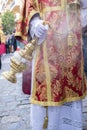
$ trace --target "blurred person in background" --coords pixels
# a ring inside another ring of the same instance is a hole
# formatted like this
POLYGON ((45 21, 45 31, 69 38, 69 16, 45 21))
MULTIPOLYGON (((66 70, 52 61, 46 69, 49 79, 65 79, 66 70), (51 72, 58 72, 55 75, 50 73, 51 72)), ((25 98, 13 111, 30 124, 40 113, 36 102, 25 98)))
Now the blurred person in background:
POLYGON ((2 41, 1 43, 1 38, 0 41, 0 68, 1 70, 2 66, 1 56, 6 53, 6 48, 4 43, 2 41))
POLYGON ((10 53, 9 43, 9 39, 10 35, 7 35, 6 42, 6 54, 10 53))
POLYGON ((17 49, 17 41, 15 37, 15 30, 14 30, 11 36, 11 40, 13 47, 13 48, 14 53, 17 49))

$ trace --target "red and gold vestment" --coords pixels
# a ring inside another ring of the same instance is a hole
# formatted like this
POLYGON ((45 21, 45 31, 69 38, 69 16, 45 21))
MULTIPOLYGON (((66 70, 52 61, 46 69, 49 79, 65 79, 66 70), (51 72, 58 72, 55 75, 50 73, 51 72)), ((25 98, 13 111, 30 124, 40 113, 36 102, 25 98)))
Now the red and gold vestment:
POLYGON ((24 16, 18 23, 16 32, 16 36, 20 36, 25 43, 26 43, 27 39, 29 23, 31 19, 34 14, 39 13, 44 20, 49 22, 50 26, 49 31, 48 29, 47 37, 43 44, 36 49, 36 55, 34 67, 33 82, 33 88, 31 98, 31 103, 36 104, 38 104, 44 106, 56 106, 61 105, 65 102, 75 101, 84 98, 87 93, 86 77, 84 71, 84 63, 83 59, 82 42, 81 26, 80 17, 80 9, 72 4, 75 0, 25 0, 25 3, 23 9, 23 16, 24 16))

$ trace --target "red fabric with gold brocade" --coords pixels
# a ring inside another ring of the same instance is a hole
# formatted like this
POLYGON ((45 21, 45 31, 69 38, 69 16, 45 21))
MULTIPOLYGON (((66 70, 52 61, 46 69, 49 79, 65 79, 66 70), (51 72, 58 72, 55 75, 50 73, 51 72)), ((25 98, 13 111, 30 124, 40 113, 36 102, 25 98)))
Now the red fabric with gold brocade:
POLYGON ((17 22, 16 27, 16 31, 15 35, 17 39, 26 44, 28 42, 27 37, 28 39, 28 34, 29 22, 33 15, 36 15, 34 14, 38 13, 38 5, 36 1, 37 0, 21 0, 20 13, 20 18, 17 22))
POLYGON ((36 55, 34 67, 33 81, 33 86, 31 98, 31 103, 37 104, 45 106, 57 106, 63 104, 64 102, 68 102, 83 99, 87 93, 86 78, 84 72, 84 64, 83 60, 82 43, 81 29, 80 16, 80 9, 75 8, 78 6, 73 7, 71 6, 69 7, 70 2, 74 2, 71 0, 39 0, 39 7, 40 13, 44 20, 48 21, 50 23, 50 27, 48 31, 47 37, 45 41, 42 45, 38 47, 36 51, 36 55))

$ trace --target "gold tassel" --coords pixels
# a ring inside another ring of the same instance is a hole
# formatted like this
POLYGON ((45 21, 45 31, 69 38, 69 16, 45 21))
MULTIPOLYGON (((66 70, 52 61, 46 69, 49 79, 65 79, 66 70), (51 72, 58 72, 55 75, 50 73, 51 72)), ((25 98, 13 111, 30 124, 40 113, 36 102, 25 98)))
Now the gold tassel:
POLYGON ((72 34, 69 34, 68 37, 68 46, 72 47, 71 46, 73 45, 73 38, 72 34))
POLYGON ((46 115, 44 119, 44 122, 43 127, 45 130, 48 126, 48 107, 44 107, 46 108, 46 115))

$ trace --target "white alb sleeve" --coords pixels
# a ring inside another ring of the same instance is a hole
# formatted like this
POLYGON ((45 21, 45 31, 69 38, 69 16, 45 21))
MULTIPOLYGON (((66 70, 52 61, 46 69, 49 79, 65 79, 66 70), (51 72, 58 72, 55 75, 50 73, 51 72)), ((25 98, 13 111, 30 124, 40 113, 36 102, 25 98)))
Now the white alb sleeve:
POLYGON ((87 24, 87 0, 81 0, 81 17, 82 27, 85 27, 87 24))

